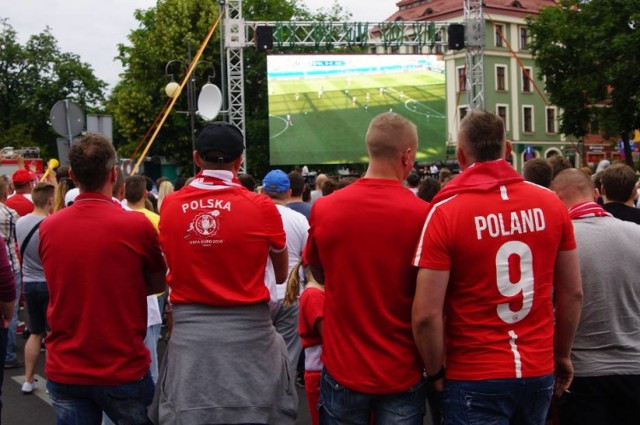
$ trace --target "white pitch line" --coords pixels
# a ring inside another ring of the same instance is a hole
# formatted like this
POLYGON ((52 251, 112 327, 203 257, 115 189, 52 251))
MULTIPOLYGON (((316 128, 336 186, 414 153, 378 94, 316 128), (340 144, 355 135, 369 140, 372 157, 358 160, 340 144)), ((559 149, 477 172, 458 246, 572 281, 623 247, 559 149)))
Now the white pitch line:
POLYGON ((287 120, 279 116, 273 115, 269 115, 269 117, 277 118, 281 120, 285 123, 285 127, 283 130, 271 137, 270 138, 270 139, 274 139, 282 134, 288 130, 289 126, 287 120))
MULTIPOLYGON (((38 397, 51 406, 53 406, 49 396, 46 392, 46 383, 47 383, 46 379, 36 374, 35 378, 38 382, 38 388, 33 392, 29 395, 34 395, 38 397)), ((12 377, 12 380, 16 381, 21 387, 24 382, 25 375, 20 376, 16 376, 12 377)))
MULTIPOLYGON (((445 116, 439 112, 421 102, 409 97, 408 97, 404 104, 406 109, 417 114, 423 115, 423 114, 414 109, 409 107, 409 103, 414 103, 423 107, 434 113, 429 115, 435 118, 445 118, 445 116)), ((400 92, 396 89, 390 86, 388 89, 400 95, 400 92)))

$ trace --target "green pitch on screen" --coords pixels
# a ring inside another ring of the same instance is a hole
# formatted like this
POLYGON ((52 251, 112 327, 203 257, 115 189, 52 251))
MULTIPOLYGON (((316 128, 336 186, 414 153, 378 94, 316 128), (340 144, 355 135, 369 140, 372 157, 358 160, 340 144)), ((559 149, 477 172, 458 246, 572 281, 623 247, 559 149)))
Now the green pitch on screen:
POLYGON ((372 118, 378 114, 390 111, 403 115, 417 125, 419 136, 418 161, 434 161, 444 159, 446 151, 445 78, 442 73, 424 70, 406 72, 343 76, 329 76, 301 79, 269 79, 270 146, 270 161, 272 165, 316 164, 327 163, 359 163, 368 162, 364 143, 366 131, 372 118))

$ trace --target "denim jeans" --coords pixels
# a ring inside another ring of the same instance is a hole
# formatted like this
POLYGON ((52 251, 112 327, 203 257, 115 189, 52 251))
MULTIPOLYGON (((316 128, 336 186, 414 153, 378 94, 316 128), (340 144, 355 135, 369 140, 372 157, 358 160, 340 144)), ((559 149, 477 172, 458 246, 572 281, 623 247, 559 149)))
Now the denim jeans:
POLYGON ((443 396, 443 416, 445 425, 544 425, 552 395, 554 379, 552 374, 546 376, 533 378, 472 381, 446 380, 443 396))
POLYGON ((102 412, 104 411, 114 423, 132 425, 152 425, 146 413, 152 401, 154 392, 154 385, 149 372, 141 380, 117 386, 96 386, 63 384, 48 380, 47 385, 55 412, 57 425, 100 425, 102 420, 102 412))
POLYGON ((384 395, 374 394, 368 394, 350 390, 340 384, 324 369, 322 373, 319 407, 320 425, 340 425, 344 424, 357 425, 370 425, 370 415, 374 414, 374 424, 385 425, 422 425, 426 407, 426 384, 423 379, 405 392, 384 395))
POLYGON ((158 359, 157 348, 162 326, 161 324, 158 324, 147 327, 147 331, 144 342, 146 346, 150 353, 151 360, 150 369, 151 376, 154 383, 157 383, 158 377, 158 359))
POLYGON ((14 307, 14 313, 9 326, 8 330, 6 350, 5 361, 8 362, 13 362, 17 360, 16 353, 16 335, 18 320, 19 305, 20 303, 22 284, 22 279, 21 272, 19 271, 14 273, 16 286, 16 299, 14 307))
POLYGON ((49 294, 46 282, 23 282, 23 291, 26 311, 28 311, 29 319, 29 331, 33 334, 45 335, 48 329, 46 315, 49 299, 49 294))

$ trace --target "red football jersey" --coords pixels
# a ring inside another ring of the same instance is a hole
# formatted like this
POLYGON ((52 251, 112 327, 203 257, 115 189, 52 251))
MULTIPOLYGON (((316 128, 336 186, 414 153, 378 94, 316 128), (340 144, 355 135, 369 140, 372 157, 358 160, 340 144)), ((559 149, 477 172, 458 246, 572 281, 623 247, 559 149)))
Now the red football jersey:
POLYGON ((160 240, 169 268, 167 281, 171 289, 171 302, 178 304, 193 303, 220 306, 243 305, 269 301, 270 296, 264 282, 265 269, 270 248, 277 251, 285 249, 286 238, 280 215, 275 205, 268 197, 251 192, 232 179, 232 173, 221 171, 202 171, 191 184, 169 195, 163 201, 159 225, 160 231, 160 240))
POLYGON ((435 204, 429 214, 423 230, 423 239, 417 251, 414 265, 435 270, 451 270, 445 305, 445 322, 447 379, 474 380, 536 377, 551 373, 554 369, 553 350, 553 335, 554 329, 552 295, 554 268, 558 251, 576 249, 572 225, 566 208, 553 192, 526 182, 519 182, 485 191, 460 193, 435 204))
POLYGON ((20 217, 22 217, 32 212, 35 208, 34 203, 22 194, 15 194, 6 200, 5 203, 6 206, 13 209, 17 212, 20 217))
POLYGON ((429 206, 395 180, 363 178, 330 195, 317 200, 311 211, 309 237, 304 257, 310 265, 322 267, 325 275, 325 310, 323 326, 323 349, 322 360, 327 370, 338 382, 352 390, 373 394, 389 394, 405 391, 420 381, 423 365, 412 336, 411 314, 417 270, 410 264, 429 206))

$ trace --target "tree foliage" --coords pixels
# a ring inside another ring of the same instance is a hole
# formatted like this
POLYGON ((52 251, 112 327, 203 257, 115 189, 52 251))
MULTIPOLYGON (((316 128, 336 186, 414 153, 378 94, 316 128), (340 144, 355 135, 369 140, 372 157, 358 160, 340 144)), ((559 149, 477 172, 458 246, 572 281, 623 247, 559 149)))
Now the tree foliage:
POLYGON ((640 0, 560 0, 558 7, 546 7, 535 20, 528 23, 533 39, 530 46, 539 68, 546 79, 546 85, 551 94, 551 101, 563 109, 561 129, 563 133, 580 138, 589 132, 589 123, 596 119, 606 136, 621 136, 625 139, 633 129, 640 128, 640 72, 640 54, 637 48, 640 43, 640 0))
POLYGON ((90 65, 82 62, 77 54, 61 51, 49 28, 38 34, 31 35, 25 44, 21 45, 17 40, 17 33, 6 19, 0 19, 0 145, 17 147, 38 146, 46 157, 56 157, 55 141, 57 136, 53 131, 48 121, 51 108, 59 100, 68 99, 78 104, 88 113, 103 103, 106 83, 96 78, 90 65))
MULTIPOLYGON (((135 12, 140 26, 129 34, 130 45, 120 45, 118 58, 122 63, 125 71, 119 84, 115 88, 108 104, 117 124, 116 142, 121 153, 126 156, 130 155, 150 128, 166 101, 164 89, 169 80, 165 76, 165 67, 168 62, 175 59, 188 63, 187 44, 191 42, 192 52, 196 50, 221 12, 217 2, 196 2, 189 0, 159 0, 155 7, 135 12)), ((248 170, 259 178, 269 169, 269 144, 266 63, 266 55, 253 49, 244 49, 245 105, 248 170)), ((186 173, 191 171, 191 143, 189 117, 179 112, 188 110, 185 89, 148 154, 153 155, 164 155, 176 159, 186 173)), ((293 19, 309 20, 317 18, 298 0, 245 0, 243 4, 243 18, 249 21, 285 21, 293 19)), ((216 30, 201 59, 212 64, 216 74, 213 82, 220 87, 220 68, 219 31, 216 30)), ((322 9, 316 13, 323 19, 338 19, 350 16, 336 1, 330 10, 322 9)), ((197 91, 207 80, 207 76, 211 74, 211 67, 200 64, 195 71, 197 91)), ((166 70, 175 75, 177 81, 181 81, 185 72, 178 64, 173 64, 166 70)), ((205 124, 198 118, 196 125, 196 133, 205 124)))

